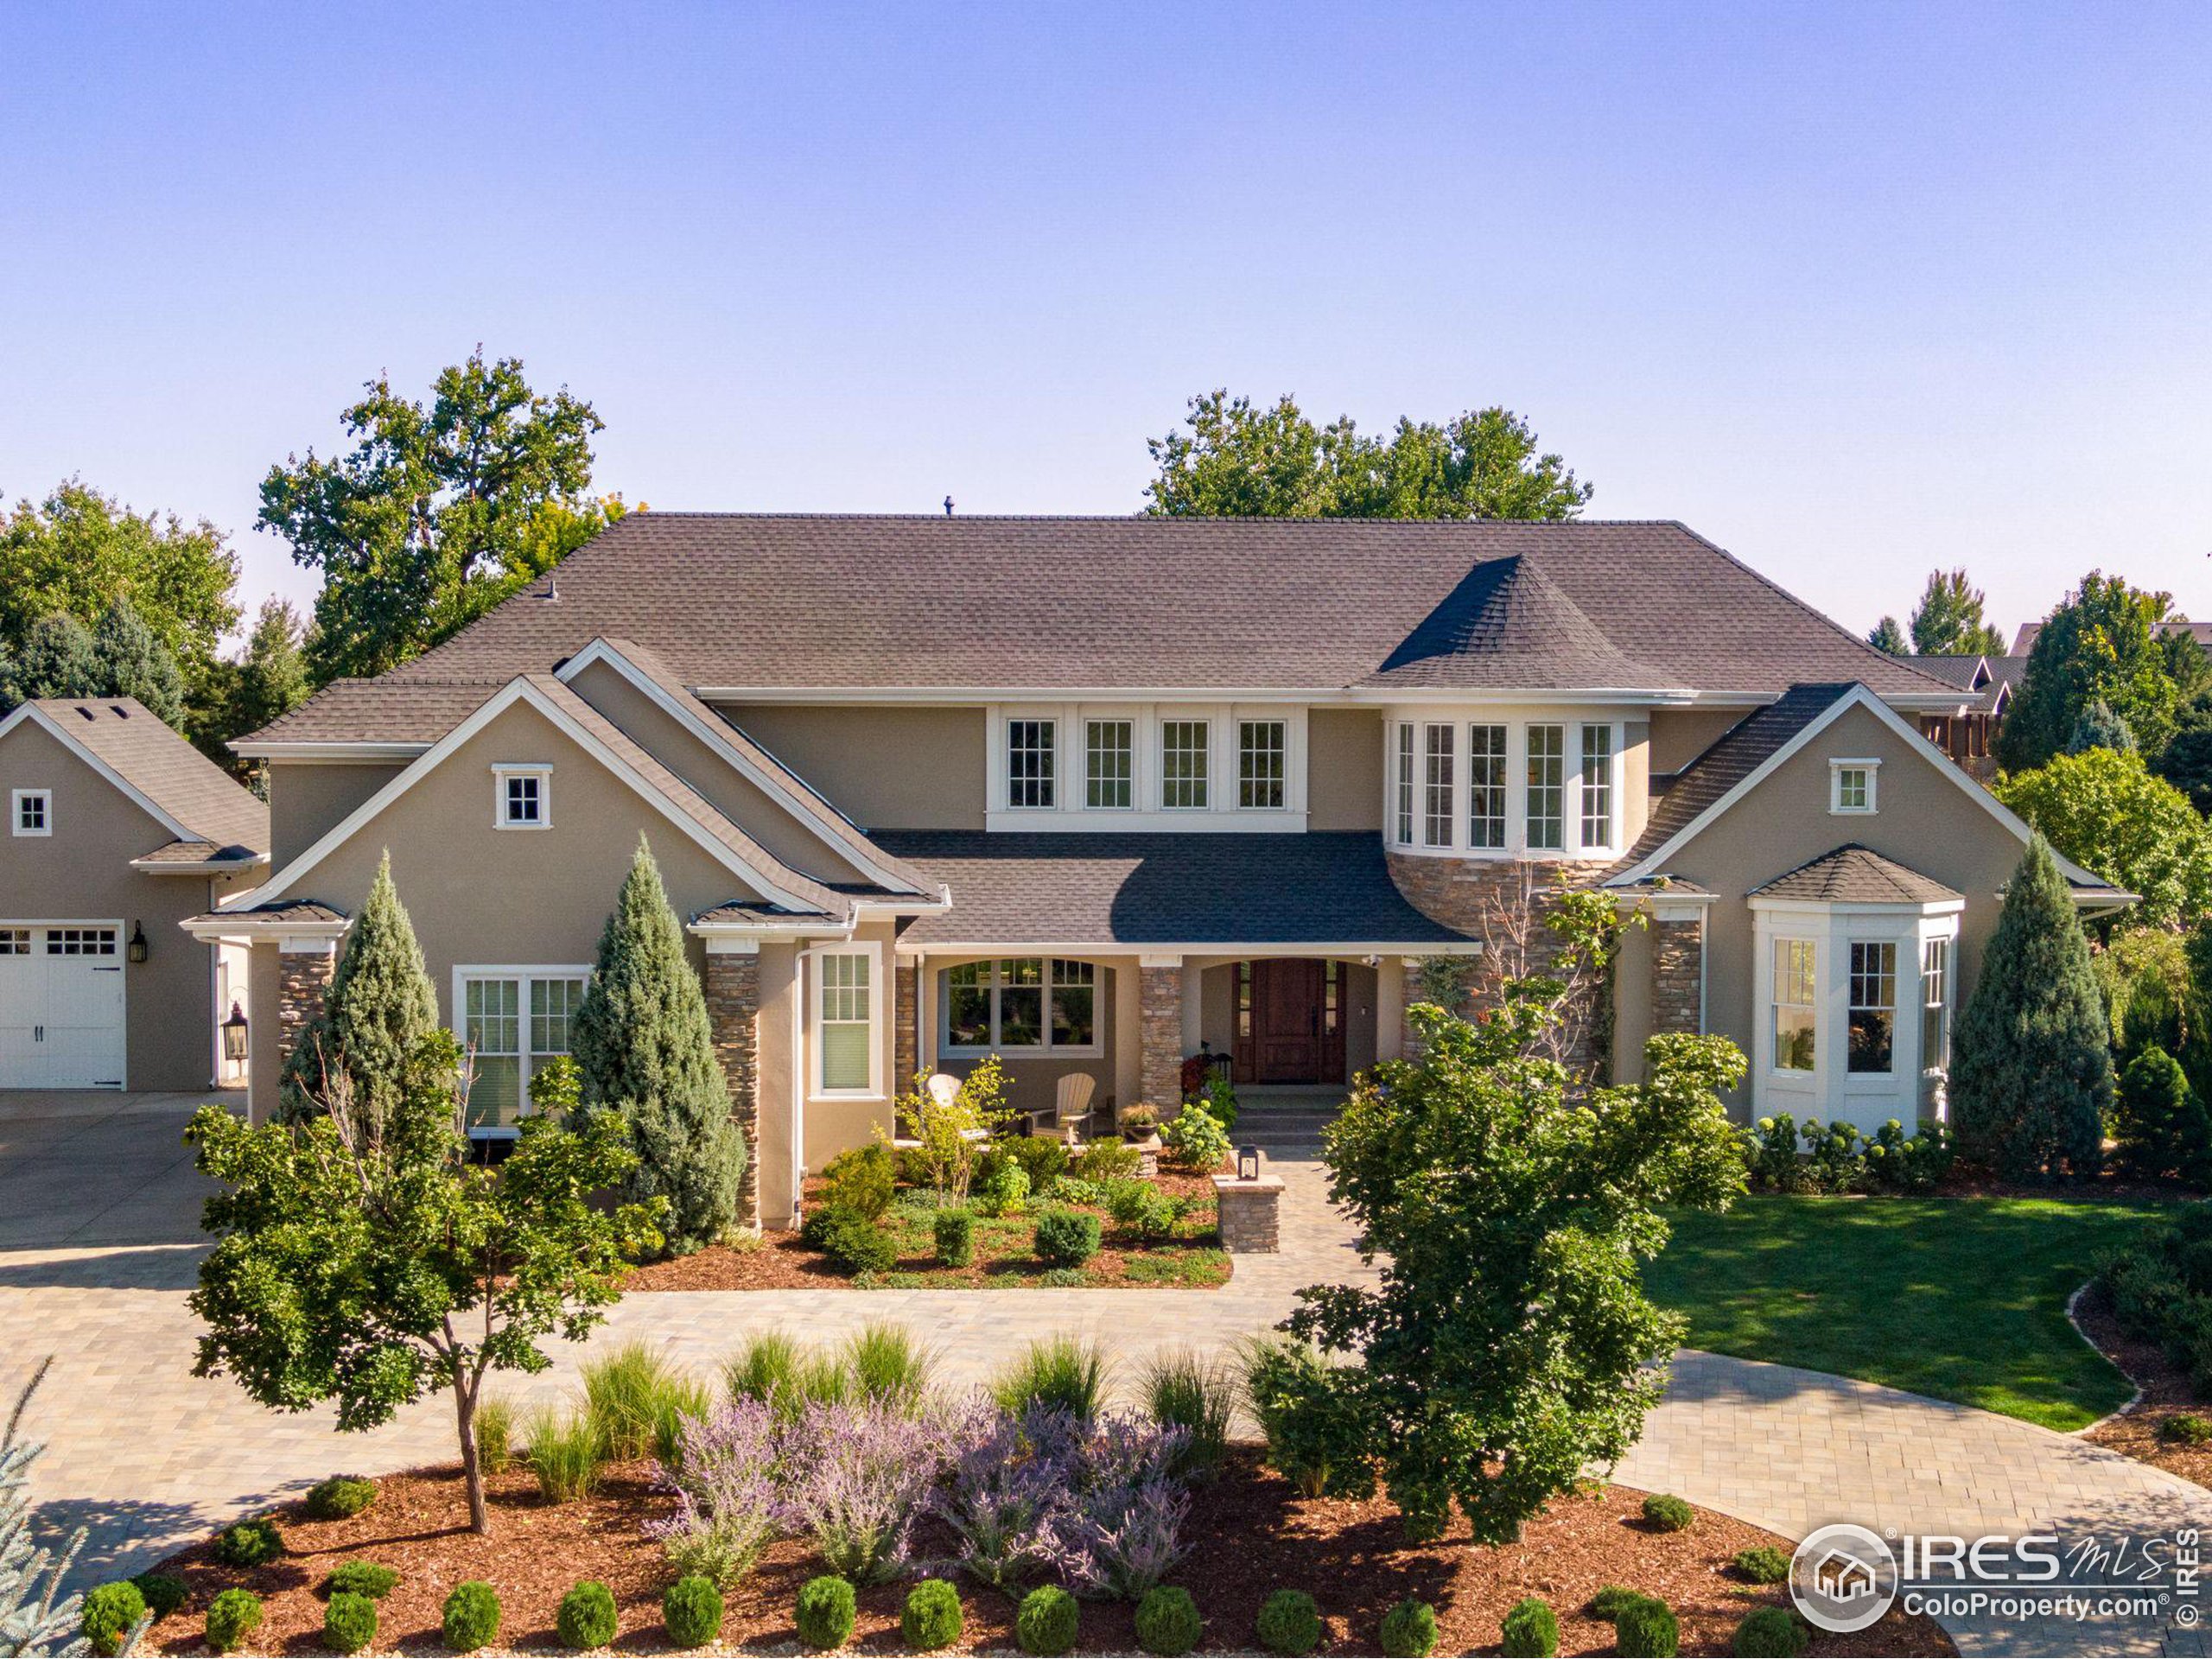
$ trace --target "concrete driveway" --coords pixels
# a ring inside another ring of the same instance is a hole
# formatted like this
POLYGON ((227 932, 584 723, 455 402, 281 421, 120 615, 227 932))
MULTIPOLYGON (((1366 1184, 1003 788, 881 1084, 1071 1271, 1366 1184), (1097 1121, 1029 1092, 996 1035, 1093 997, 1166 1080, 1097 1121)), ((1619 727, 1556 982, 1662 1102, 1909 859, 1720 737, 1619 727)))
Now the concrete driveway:
POLYGON ((193 1094, 130 1094, 103 1090, 0 1092, 0 1251, 197 1244, 201 1201, 213 1188, 197 1174, 181 1133, 197 1107, 213 1098, 244 1110, 243 1090, 208 1090, 193 1094))

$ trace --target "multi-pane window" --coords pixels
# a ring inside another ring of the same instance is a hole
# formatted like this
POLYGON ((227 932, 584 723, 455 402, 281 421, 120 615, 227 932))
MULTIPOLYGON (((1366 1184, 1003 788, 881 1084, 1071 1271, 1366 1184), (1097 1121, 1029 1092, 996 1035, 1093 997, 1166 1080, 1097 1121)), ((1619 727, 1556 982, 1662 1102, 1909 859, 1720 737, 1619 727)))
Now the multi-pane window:
POLYGON ((1948 985, 1951 941, 1942 938, 1923 941, 1922 951, 1923 1018, 1920 1063, 1923 1070, 1936 1070, 1948 1067, 1948 985))
POLYGON ((46 929, 45 950, 48 956, 85 956, 113 957, 117 951, 117 930, 111 928, 56 927, 46 929))
POLYGON ((534 774, 510 775, 505 780, 505 818, 508 824, 534 826, 542 821, 542 780, 534 774))
POLYGON ((1565 779, 1564 727, 1554 724, 1529 726, 1527 729, 1528 741, 1526 811, 1527 844, 1532 849, 1560 849, 1563 843, 1565 779))
POLYGON ((14 834, 19 836, 44 836, 51 834, 52 820, 50 791, 43 789, 15 791, 14 834))
POLYGON ((944 1046, 957 1050, 1091 1049, 1096 1046, 1096 967, 1084 961, 1031 958, 965 963, 946 970, 944 979, 944 1046))
POLYGON ((0 956, 30 956, 30 930, 22 928, 0 929, 0 956))
POLYGON ((1126 810, 1133 804, 1133 723, 1125 720, 1095 720, 1086 722, 1086 805, 1092 809, 1126 810))
POLYGON ((1455 789, 1453 772, 1454 752, 1454 727, 1446 724, 1428 724, 1423 728, 1423 842, 1429 847, 1449 847, 1452 844, 1455 789))
POLYGON ((1502 849, 1506 845, 1507 809, 1507 731, 1503 725, 1475 725, 1469 727, 1469 847, 1475 849, 1502 849))
POLYGON ((1609 724, 1595 723, 1581 727, 1580 823, 1581 844, 1586 848, 1604 848, 1612 843, 1613 782, 1612 728, 1609 724))
POLYGON ((1395 842, 1408 846, 1414 839, 1414 728, 1410 722, 1400 722, 1396 728, 1395 792, 1395 842))
POLYGON ((1832 810, 1840 813, 1870 813, 1875 810, 1873 771, 1871 766, 1854 764, 1833 764, 1832 768, 1832 810))
POLYGON ((1283 721, 1245 721, 1238 722, 1238 772, 1239 806, 1246 809, 1276 810, 1286 804, 1287 726, 1283 721))
POLYGON ((1051 1007, 1050 1046, 1056 1048, 1088 1048, 1096 1042, 1095 1003, 1096 965, 1084 962, 1054 960, 1051 965, 1049 995, 1051 1007))
POLYGON ((826 951, 818 957, 818 1020, 820 1093, 865 1093, 873 1084, 872 958, 866 951, 826 951))
POLYGON ((1177 810, 1204 810, 1209 806, 1209 767, 1210 722, 1201 720, 1169 720, 1161 723, 1161 804, 1164 808, 1177 810))
POLYGON ((571 1025, 587 984, 582 975, 486 974, 463 979, 461 1037, 473 1055, 474 1076, 466 1116, 470 1130, 510 1130, 528 1103, 531 1077, 546 1059, 569 1052, 571 1025))
POLYGON ((1049 719, 1013 719, 1007 721, 1007 798, 1009 808, 1052 809, 1055 804, 1055 764, 1056 722, 1049 719))
POLYGON ((1772 941, 1772 1065, 1777 1071, 1812 1071, 1815 1065, 1816 982, 1816 942, 1805 939, 1777 938, 1772 941))
POLYGON ((1893 1030, 1896 1003, 1896 946, 1895 943, 1857 941, 1850 944, 1849 1012, 1847 1070, 1854 1073, 1887 1073, 1892 1069, 1893 1030))

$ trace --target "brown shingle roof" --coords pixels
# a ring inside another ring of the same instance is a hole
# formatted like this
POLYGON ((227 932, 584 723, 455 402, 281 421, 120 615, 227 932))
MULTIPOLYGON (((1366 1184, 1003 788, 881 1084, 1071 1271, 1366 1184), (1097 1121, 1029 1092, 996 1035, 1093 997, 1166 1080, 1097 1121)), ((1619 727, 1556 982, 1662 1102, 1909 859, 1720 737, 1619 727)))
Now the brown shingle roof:
POLYGON ((134 698, 38 699, 38 711, 190 833, 183 840, 204 842, 220 855, 266 854, 270 845, 267 804, 248 791, 134 698))
POLYGON ((243 753, 258 753, 263 745, 351 741, 432 744, 476 709, 508 676, 441 681, 411 675, 404 680, 390 675, 377 680, 353 678, 336 679, 301 706, 234 745, 243 753))
POLYGON ((1857 843, 1847 843, 1751 890, 1751 894, 1811 902, 1857 904, 1937 903, 1959 899, 1963 896, 1938 881, 1857 843))

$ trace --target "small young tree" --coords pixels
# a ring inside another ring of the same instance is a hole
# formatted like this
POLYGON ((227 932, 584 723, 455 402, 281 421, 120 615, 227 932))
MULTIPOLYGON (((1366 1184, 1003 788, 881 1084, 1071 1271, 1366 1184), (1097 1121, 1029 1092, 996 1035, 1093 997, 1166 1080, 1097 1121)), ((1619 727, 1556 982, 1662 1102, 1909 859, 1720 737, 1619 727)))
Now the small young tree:
POLYGON ((636 1160, 613 1117, 588 1119, 573 1131, 549 1112, 524 1115, 512 1155, 492 1168, 471 1162, 462 1123, 469 1077, 462 1052, 449 1033, 437 1031, 415 1045, 390 1110, 371 1111, 344 1070, 330 1072, 315 1115, 297 1123, 249 1127, 218 1104, 202 1108, 186 1133, 201 1173, 226 1185, 206 1205, 204 1226, 219 1236, 188 1303, 204 1324, 195 1376, 234 1376, 251 1397, 270 1408, 298 1411, 334 1399, 341 1431, 374 1428, 415 1399, 451 1389, 474 1530, 489 1530, 474 1424, 487 1375, 493 1370, 541 1372, 551 1363, 540 1344, 551 1335, 580 1341, 616 1299, 626 1260, 657 1245, 658 1205, 596 1204, 595 1193, 627 1178, 636 1160))
POLYGON ((438 1029, 435 995, 409 917, 391 878, 388 852, 383 858, 359 915, 348 932, 327 991, 322 1012, 306 1027, 287 1062, 281 1082, 280 1107, 288 1117, 311 1115, 326 1091, 332 1074, 343 1071, 357 1107, 378 1117, 393 1109, 404 1083, 408 1058, 425 1036, 438 1029))
POLYGON ((920 1160, 929 1171, 933 1189, 952 1205, 966 1202, 975 1167, 989 1137, 1003 1133, 1018 1115, 1003 1103, 1003 1066, 994 1054, 973 1066, 953 1096, 942 1104, 927 1093, 925 1078, 917 1077, 914 1088, 894 1102, 894 1120, 904 1135, 917 1143, 920 1160))
POLYGON ((2212 1174, 2212 1115, 2190 1087, 2181 1065, 2162 1048, 2152 1044, 2138 1055, 2121 1075, 2113 1124, 2117 1161, 2123 1171, 2137 1179, 2157 1179, 2175 1176, 2196 1185, 2212 1174))
POLYGON ((2031 1180, 2094 1174, 2100 1165, 2102 1122, 2113 1095, 2108 1024, 2072 895, 2041 835, 2035 836, 2008 883, 1998 923, 1984 954, 1979 980, 1957 1026, 1950 1096, 1960 1152, 2010 1180, 2031 1180))
MULTIPOLYGON (((1721 1209, 1744 1189, 1744 1169, 1718 1093, 1741 1080, 1745 1058, 1725 1038, 1662 1035, 1647 1045, 1645 1083, 1579 1093, 1568 1069, 1546 1052, 1566 995, 1567 979, 1555 975, 1510 981, 1499 1007, 1471 1023, 1424 1003, 1409 1014, 1422 1040, 1418 1061, 1385 1061, 1367 1072, 1325 1140, 1332 1198, 1353 1213, 1368 1255, 1384 1261, 1379 1287, 1307 1287, 1287 1328, 1354 1361, 1328 1370, 1326 1387, 1357 1402, 1368 1427, 1366 1443, 1413 1537, 1440 1536, 1456 1503, 1479 1543, 1506 1542, 1555 1495, 1576 1488, 1591 1467, 1613 1463, 1633 1444, 1664 1380, 1657 1366, 1680 1341, 1683 1323, 1645 1298, 1638 1264, 1659 1252, 1669 1233, 1662 1205, 1721 1209)), ((1569 955, 1586 953, 1597 941, 1571 940, 1569 955)))
POLYGON ((715 1056, 703 991, 685 956, 682 930, 643 836, 601 937, 594 971, 572 1025, 572 1050, 581 1074, 584 1108, 616 1112, 626 1124, 639 1160, 628 1187, 632 1198, 665 1197, 670 1205, 664 1230, 671 1252, 688 1254, 717 1240, 734 1224, 747 1147, 732 1113, 727 1084, 715 1056))

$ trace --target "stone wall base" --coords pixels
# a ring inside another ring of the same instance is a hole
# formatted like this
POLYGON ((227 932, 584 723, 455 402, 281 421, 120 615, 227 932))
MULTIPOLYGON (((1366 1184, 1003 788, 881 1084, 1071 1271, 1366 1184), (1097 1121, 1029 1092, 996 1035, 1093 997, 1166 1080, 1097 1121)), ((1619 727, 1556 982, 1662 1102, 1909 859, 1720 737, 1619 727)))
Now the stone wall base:
POLYGON ((1217 1192, 1220 1233, 1224 1249, 1233 1254, 1273 1254, 1280 1251, 1279 1211, 1285 1184, 1278 1178, 1264 1176, 1249 1182, 1225 1175, 1212 1178, 1217 1192))

